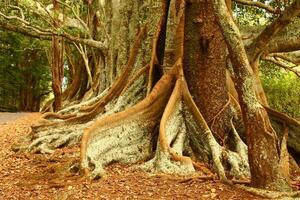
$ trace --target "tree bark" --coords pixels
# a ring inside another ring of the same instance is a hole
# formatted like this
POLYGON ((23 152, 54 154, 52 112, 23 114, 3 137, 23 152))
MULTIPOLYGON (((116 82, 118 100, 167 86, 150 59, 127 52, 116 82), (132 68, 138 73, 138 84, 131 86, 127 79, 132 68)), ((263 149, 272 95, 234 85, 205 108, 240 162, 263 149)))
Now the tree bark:
MULTIPOLYGON (((52 56, 51 60, 52 60, 51 66, 52 78, 52 87, 54 95, 54 111, 58 111, 61 109, 62 105, 62 83, 64 75, 63 64, 63 56, 62 43, 63 43, 62 39, 59 39, 58 36, 53 35, 52 38, 52 47, 51 45, 52 56)), ((59 7, 59 3, 55 0, 53 0, 54 10, 58 13, 59 7)), ((59 28, 58 20, 56 19, 55 18, 54 27, 59 28)), ((56 13, 56 18, 57 16, 57 14, 56 13)))
POLYGON ((217 24, 213 10, 213 6, 212 1, 203 2, 199 0, 194 0, 186 2, 185 33, 185 49, 184 67, 184 71, 189 89, 193 97, 196 104, 218 141, 224 144, 229 131, 230 131, 230 120, 232 116, 230 111, 228 91, 226 85, 226 53, 227 55, 226 45, 221 31, 217 24))
POLYGON ((242 40, 239 31, 230 14, 229 14, 224 0, 214 0, 214 5, 219 24, 222 29, 228 48, 236 79, 235 86, 238 94, 244 122, 246 129, 248 152, 251 174, 251 179, 252 185, 256 187, 274 190, 286 190, 290 189, 289 182, 289 178, 282 170, 280 166, 282 155, 280 154, 281 150, 278 145, 279 145, 275 131, 272 127, 266 111, 259 103, 255 93, 253 78, 251 71, 249 71, 250 67, 246 52, 242 43, 242 40))

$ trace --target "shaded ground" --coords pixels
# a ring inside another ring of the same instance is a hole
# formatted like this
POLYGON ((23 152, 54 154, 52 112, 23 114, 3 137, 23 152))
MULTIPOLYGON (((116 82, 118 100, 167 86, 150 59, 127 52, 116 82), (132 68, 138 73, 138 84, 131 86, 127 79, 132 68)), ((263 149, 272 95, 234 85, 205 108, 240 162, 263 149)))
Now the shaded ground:
POLYGON ((35 199, 53 199, 55 200, 88 199, 92 200, 97 199, 224 199, 228 200, 241 199, 262 199, 233 186, 223 184, 216 180, 203 180, 195 178, 183 178, 167 176, 150 176, 138 170, 133 169, 128 166, 115 164, 109 167, 106 177, 96 181, 90 181, 80 174, 76 168, 72 166, 79 161, 79 147, 66 148, 57 150, 53 155, 48 155, 24 153, 14 153, 11 149, 12 144, 20 138, 28 133, 30 124, 34 123, 40 116, 38 113, 9 115, 1 113, 0 114, 0 200, 15 199, 35 199), (3 117, 6 115, 8 118, 3 117))

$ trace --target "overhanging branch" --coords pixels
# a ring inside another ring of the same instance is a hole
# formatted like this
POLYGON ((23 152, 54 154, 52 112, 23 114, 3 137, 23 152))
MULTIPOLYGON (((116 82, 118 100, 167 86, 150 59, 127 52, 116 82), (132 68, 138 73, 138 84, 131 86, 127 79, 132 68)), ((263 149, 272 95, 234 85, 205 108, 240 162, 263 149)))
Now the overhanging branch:
POLYGON ((268 46, 267 51, 270 53, 287 52, 295 51, 300 50, 300 36, 297 38, 280 38, 272 40, 268 46))
POLYGON ((268 45, 272 40, 275 35, 282 30, 292 21, 294 17, 298 16, 300 13, 300 1, 298 0, 297 0, 281 14, 279 18, 265 28, 262 32, 253 42, 250 46, 250 50, 248 55, 250 59, 250 61, 254 61, 258 59, 261 54, 261 53, 265 51, 268 45))
POLYGON ((261 59, 263 59, 263 60, 271 62, 284 69, 288 71, 291 71, 292 72, 299 77, 300 77, 300 71, 295 70, 295 67, 297 67, 297 66, 291 67, 287 64, 279 59, 275 59, 277 58, 275 57, 276 58, 268 56, 261 59))
POLYGON ((276 9, 275 9, 271 6, 265 4, 258 1, 244 0, 233 0, 237 3, 249 6, 253 6, 264 9, 265 10, 271 13, 278 14, 280 14, 280 10, 276 9))
POLYGON ((0 21, 0 29, 7 30, 23 34, 24 35, 40 39, 47 40, 51 40, 51 36, 60 36, 64 38, 69 42, 73 42, 82 44, 99 49, 103 51, 104 53, 107 52, 107 48, 105 44, 105 43, 91 39, 88 39, 75 37, 66 33, 58 33, 54 31, 45 31, 45 32, 35 29, 28 30, 30 29, 23 27, 25 26, 19 26, 7 23, 7 22, 0 21))

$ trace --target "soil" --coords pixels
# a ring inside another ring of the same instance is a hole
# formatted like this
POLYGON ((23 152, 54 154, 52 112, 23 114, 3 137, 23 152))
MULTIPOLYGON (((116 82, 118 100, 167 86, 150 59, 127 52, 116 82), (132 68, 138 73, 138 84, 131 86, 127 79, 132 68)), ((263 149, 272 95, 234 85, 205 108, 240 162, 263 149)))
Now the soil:
POLYGON ((41 199, 67 200, 78 199, 82 200, 87 199, 93 200, 96 199, 224 199, 228 200, 265 199, 253 195, 233 185, 224 184, 217 180, 205 180, 195 177, 181 177, 162 175, 149 175, 131 166, 116 164, 110 165, 107 169, 107 175, 102 179, 91 181, 80 172, 79 167, 79 146, 68 147, 56 150, 54 154, 34 154, 26 152, 14 152, 11 147, 22 137, 24 137, 30 130, 30 125, 37 121, 40 116, 40 113, 34 113, 10 114, 0 113, 0 144, 1 148, 0 153, 0 200, 16 199, 20 200, 41 199))

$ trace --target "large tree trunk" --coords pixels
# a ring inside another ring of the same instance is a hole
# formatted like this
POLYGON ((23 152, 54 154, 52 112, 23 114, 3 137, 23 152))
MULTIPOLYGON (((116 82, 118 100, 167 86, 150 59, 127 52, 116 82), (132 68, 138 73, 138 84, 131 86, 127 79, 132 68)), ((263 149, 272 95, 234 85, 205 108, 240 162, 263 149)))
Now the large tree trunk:
POLYGON ((228 137, 228 133, 231 129, 230 121, 232 117, 232 114, 230 110, 229 97, 226 85, 226 67, 227 53, 225 41, 216 21, 213 9, 212 1, 203 2, 199 1, 190 1, 186 6, 185 38, 186 44, 185 48, 184 67, 184 71, 188 86, 197 106, 200 110, 217 140, 223 144, 227 142, 224 140, 228 137))
POLYGON ((227 9, 225 1, 221 0, 215 0, 214 4, 220 26, 223 30, 224 37, 227 43, 236 81, 236 89, 238 94, 244 122, 246 130, 249 160, 252 178, 251 179, 252 183, 255 187, 271 189, 272 190, 285 190, 290 189, 289 184, 289 171, 284 169, 288 167, 288 159, 285 139, 283 139, 281 148, 275 132, 271 125, 268 115, 264 108, 260 105, 255 92, 255 86, 253 74, 249 69, 251 69, 242 41, 239 31, 227 9))

